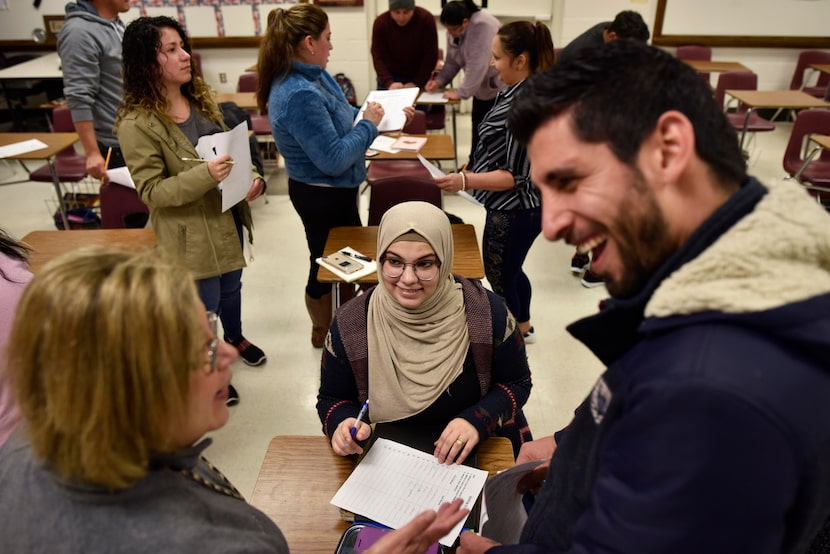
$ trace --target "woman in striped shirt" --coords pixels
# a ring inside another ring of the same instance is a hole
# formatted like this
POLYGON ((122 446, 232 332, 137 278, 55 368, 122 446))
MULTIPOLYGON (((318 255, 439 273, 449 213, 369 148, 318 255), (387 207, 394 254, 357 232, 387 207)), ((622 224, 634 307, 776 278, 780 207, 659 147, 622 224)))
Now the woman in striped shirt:
POLYGON ((542 24, 525 21, 517 21, 503 25, 493 39, 491 64, 496 70, 501 81, 508 85, 497 97, 493 107, 487 114, 478 128, 480 139, 470 162, 471 171, 464 170, 436 179, 436 184, 444 190, 451 192, 468 191, 486 207, 487 214, 482 242, 485 274, 494 291, 503 298, 516 319, 527 344, 535 341, 533 328, 530 321, 531 283, 521 268, 530 248, 541 229, 541 202, 538 190, 530 178, 530 166, 525 148, 516 141, 507 129, 507 117, 512 101, 529 75, 546 69, 554 63, 553 42, 548 28, 542 24))

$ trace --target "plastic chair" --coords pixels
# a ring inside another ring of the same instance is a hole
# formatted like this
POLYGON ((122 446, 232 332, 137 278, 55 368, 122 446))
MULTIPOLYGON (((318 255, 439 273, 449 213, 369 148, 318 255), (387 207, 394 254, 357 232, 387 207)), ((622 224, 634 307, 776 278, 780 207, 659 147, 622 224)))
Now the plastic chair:
MULTIPOLYGON (((723 106, 725 97, 725 91, 729 89, 736 90, 757 90, 757 74, 751 72, 734 71, 730 72, 724 72, 719 75, 715 91, 715 98, 719 106, 723 106)), ((759 115, 756 110, 750 113, 746 132, 766 132, 775 130, 775 125, 759 115)), ((747 107, 740 103, 736 112, 726 112, 727 118, 736 131, 742 131, 746 118, 747 107)))
POLYGON ((823 203, 830 202, 830 150, 823 149, 817 145, 805 145, 806 137, 812 134, 830 135, 830 110, 820 109, 808 109, 800 112, 793 126, 783 159, 783 166, 788 175, 803 185, 807 190, 815 193, 818 200, 823 203))
POLYGON ((807 69, 813 71, 809 66, 812 64, 830 64, 830 52, 810 50, 812 51, 803 51, 798 55, 797 64, 790 85, 790 89, 795 90, 802 90, 807 93, 818 98, 824 98, 830 84, 830 74, 819 72, 819 76, 816 85, 812 86, 805 86, 804 76, 807 69))
POLYGON ((378 225, 383 214, 391 207, 402 202, 418 200, 428 202, 442 209, 442 191, 430 178, 426 179, 417 176, 407 175, 380 179, 372 183, 369 205, 368 225, 378 225))
POLYGON ((135 189, 115 183, 107 183, 101 185, 99 192, 99 199, 101 210, 101 227, 105 229, 130 228, 145 228, 149 215, 149 209, 141 200, 135 189))
MULTIPOLYGON (((416 160, 372 160, 367 167, 367 181, 371 187, 376 180, 392 177, 406 175, 416 176, 426 179, 430 179, 429 173, 420 161, 416 160)), ((403 129, 403 133, 414 134, 426 134, 426 117, 423 111, 416 110, 413 120, 403 129)))
MULTIPOLYGON (((69 147, 56 154, 52 162, 60 182, 78 182, 87 177, 86 160, 85 156, 77 153, 73 147, 69 147)), ((66 107, 55 107, 52 114, 52 124, 54 132, 75 132, 70 110, 66 107)), ((48 163, 29 173, 29 180, 39 182, 53 182, 53 177, 48 163)))
POLYGON ((202 64, 202 59, 200 53, 196 52, 191 52, 191 56, 193 67, 194 65, 196 75, 204 79, 203 75, 202 64))
MULTIPOLYGON (((274 157, 275 161, 277 154, 275 141, 271 132, 270 122, 267 114, 261 114, 256 110, 248 110, 251 122, 251 129, 256 137, 258 142, 266 144, 266 153, 269 160, 273 145, 274 157)), ((258 85, 258 74, 255 72, 244 72, 239 77, 237 87, 237 92, 256 92, 258 85)))
MULTIPOLYGON (((681 60, 696 60, 711 61, 711 48, 707 46, 695 45, 683 45, 676 48, 676 57, 681 60)), ((708 84, 710 81, 710 74, 707 72, 701 72, 700 75, 708 84)))

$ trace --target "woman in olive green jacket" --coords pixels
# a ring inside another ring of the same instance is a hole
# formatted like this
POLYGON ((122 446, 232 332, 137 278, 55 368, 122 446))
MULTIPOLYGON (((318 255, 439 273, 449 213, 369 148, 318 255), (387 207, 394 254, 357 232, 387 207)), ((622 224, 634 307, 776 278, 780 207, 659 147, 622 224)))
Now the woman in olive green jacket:
POLYGON ((182 261, 193 273, 206 308, 220 315, 226 341, 237 347, 244 362, 257 366, 266 360, 265 353, 243 337, 241 321, 241 273, 245 263, 242 245, 243 226, 251 232, 251 213, 247 202, 261 195, 264 189, 263 177, 256 173, 246 199, 229 210, 222 212, 222 197, 217 185, 229 176, 232 166, 229 155, 221 155, 207 162, 191 161, 199 158, 195 145, 200 137, 225 130, 221 113, 207 84, 195 74, 187 35, 177 21, 168 17, 143 17, 132 22, 126 29, 123 41, 124 98, 116 125, 119 142, 139 194, 150 209, 150 219, 161 247, 182 261))

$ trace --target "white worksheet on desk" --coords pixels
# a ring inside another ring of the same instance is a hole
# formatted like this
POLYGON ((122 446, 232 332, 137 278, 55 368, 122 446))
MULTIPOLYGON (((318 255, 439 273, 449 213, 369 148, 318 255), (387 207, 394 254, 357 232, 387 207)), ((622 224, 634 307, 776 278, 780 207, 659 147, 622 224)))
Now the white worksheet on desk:
POLYGON ((20 155, 46 148, 48 145, 37 139, 29 139, 0 147, 0 158, 3 158, 20 155))
MULTIPOLYGON (((425 510, 437 510, 442 504, 460 497, 463 501, 463 507, 471 509, 480 494, 488 475, 486 471, 459 464, 440 464, 435 456, 387 439, 377 439, 363 459, 331 500, 332 505, 371 519, 383 525, 397 529, 425 510)), ((450 547, 460 532, 464 522, 463 518, 439 543, 450 547)))

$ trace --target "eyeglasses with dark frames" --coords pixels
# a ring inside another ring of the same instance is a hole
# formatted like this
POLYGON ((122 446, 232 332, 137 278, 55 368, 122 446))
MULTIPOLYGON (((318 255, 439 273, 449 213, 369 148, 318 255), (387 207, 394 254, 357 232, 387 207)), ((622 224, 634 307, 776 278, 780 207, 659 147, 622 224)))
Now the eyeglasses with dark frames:
POLYGON ((439 273, 441 265, 440 261, 436 259, 424 259, 411 263, 404 262, 396 257, 388 256, 384 255, 381 259, 381 269, 383 274, 388 277, 393 279, 401 277, 405 271, 407 266, 411 266, 416 277, 421 281, 427 282, 436 278, 439 273))

